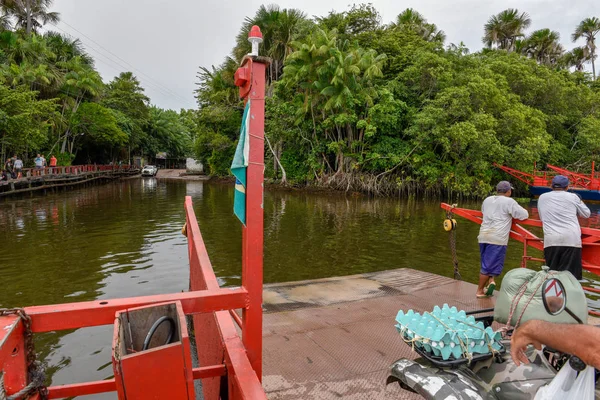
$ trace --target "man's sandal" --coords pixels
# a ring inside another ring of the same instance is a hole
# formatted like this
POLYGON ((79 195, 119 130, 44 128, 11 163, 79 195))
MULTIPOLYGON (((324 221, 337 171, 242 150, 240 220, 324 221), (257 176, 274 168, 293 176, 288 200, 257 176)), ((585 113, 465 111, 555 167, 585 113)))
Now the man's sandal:
POLYGON ((491 282, 493 283, 490 283, 485 292, 486 295, 488 296, 492 296, 494 291, 496 287, 495 282, 491 282))

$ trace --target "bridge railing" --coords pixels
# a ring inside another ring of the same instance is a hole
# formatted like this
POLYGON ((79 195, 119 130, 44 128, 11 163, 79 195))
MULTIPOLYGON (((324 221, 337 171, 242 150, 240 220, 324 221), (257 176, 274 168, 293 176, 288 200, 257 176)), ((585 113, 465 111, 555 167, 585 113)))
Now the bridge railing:
POLYGON ((35 177, 53 175, 77 175, 83 173, 113 171, 128 171, 132 169, 136 169, 137 167, 130 165, 104 165, 89 164, 85 165, 61 166, 54 167, 34 168, 26 168, 22 170, 22 177, 26 178, 29 177, 35 177))

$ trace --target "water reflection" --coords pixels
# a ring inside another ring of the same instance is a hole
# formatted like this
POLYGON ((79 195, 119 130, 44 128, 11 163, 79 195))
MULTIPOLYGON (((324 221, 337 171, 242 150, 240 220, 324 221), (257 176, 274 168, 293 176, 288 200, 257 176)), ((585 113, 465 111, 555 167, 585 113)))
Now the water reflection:
MULTIPOLYGON (((239 285, 241 270, 241 225, 232 213, 233 191, 231 186, 178 181, 166 182, 152 177, 125 181, 52 195, 0 202, 0 272, 3 284, 0 293, 0 307, 58 303, 185 291, 188 285, 188 266, 186 242, 180 231, 184 221, 183 201, 186 195, 192 196, 199 223, 216 273, 222 285, 239 285)), ((452 262, 448 244, 448 234, 441 228, 444 215, 437 201, 382 199, 278 191, 265 193, 265 282, 280 282, 336 276, 406 267, 424 270, 452 277, 452 262)), ((46 362, 54 384, 103 379, 113 375, 110 365, 111 327, 95 327, 66 332, 41 334, 36 337, 37 348, 46 362)), ((479 273, 478 226, 459 218, 457 236, 459 267, 464 279, 475 283, 479 273)), ((523 246, 511 240, 507 256, 507 269, 519 267, 523 246)), ((595 219, 583 222, 597 227, 599 208, 593 208, 595 219)), ((462 207, 479 208, 479 203, 462 203, 462 207)), ((536 205, 534 201, 528 206, 534 216, 536 205)), ((540 252, 530 251, 532 256, 541 256, 540 252)))

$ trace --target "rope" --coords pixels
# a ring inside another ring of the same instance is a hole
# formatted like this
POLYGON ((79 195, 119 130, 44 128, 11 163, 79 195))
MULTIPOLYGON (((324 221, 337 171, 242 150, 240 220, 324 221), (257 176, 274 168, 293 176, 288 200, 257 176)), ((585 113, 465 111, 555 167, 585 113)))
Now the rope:
POLYGON ((521 299, 527 290, 527 286, 529 282, 524 282, 519 289, 511 304, 507 324, 500 329, 504 337, 508 331, 512 329, 516 329, 519 325, 524 314, 527 308, 544 282, 550 277, 554 275, 553 273, 548 273, 540 282, 527 300, 517 320, 516 324, 512 327, 511 322, 521 299))
POLYGON ((468 342, 469 344, 468 338, 465 333, 466 344, 463 342, 458 331, 451 329, 442 321, 434 315, 429 313, 426 314, 428 314, 438 321, 441 325, 445 327, 447 332, 454 332, 459 341, 459 344, 463 353, 464 354, 465 354, 469 364, 471 363, 473 356, 468 350, 468 342))
MULTIPOLYGON (((456 233, 454 228, 449 233, 449 242, 453 260, 454 274, 454 280, 462 280, 462 278, 458 268, 458 260, 456 248, 456 233)), ((452 209, 458 205, 453 204, 450 210, 447 211, 446 214, 447 219, 452 220, 453 218, 453 214, 452 209)))
MULTIPOLYGON (((20 390, 12 395, 6 397, 6 400, 18 400, 26 398, 33 393, 39 390, 41 394, 41 388, 44 387, 46 377, 44 373, 41 368, 41 364, 37 361, 34 363, 37 364, 35 368, 30 371, 29 375, 30 383, 20 390)), ((41 398, 47 398, 46 396, 41 398)))
POLYGON ((0 400, 6 400, 6 394, 4 384, 4 378, 3 374, 0 374, 0 400))
MULTIPOLYGON (((474 355, 468 350, 469 346, 469 338, 463 331, 465 342, 461 339, 459 331, 452 329, 436 316, 426 311, 423 315, 428 314, 440 323, 445 328, 447 332, 451 332, 455 333, 462 351, 465 354, 469 365, 472 361, 474 355)), ((413 352, 414 350, 414 343, 420 341, 425 344, 432 342, 430 338, 422 337, 417 338, 418 335, 414 331, 415 337, 409 340, 401 336, 404 342, 411 345, 413 352)), ((458 322, 478 330, 485 334, 485 330, 464 320, 454 319, 458 322)), ((492 355, 492 357, 500 353, 492 347, 493 338, 492 341, 486 340, 486 344, 492 355)), ((408 331, 408 328, 404 329, 408 331)), ((472 340, 476 341, 477 339, 472 340)))

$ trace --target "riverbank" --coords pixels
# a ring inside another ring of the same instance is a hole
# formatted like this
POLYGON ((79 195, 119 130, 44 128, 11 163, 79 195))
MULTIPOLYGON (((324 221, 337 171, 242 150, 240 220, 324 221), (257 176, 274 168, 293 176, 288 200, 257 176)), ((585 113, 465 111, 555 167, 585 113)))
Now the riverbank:
MULTIPOLYGON (((265 178, 265 188, 282 191, 300 193, 316 193, 357 197, 390 198, 415 198, 427 200, 443 200, 451 202, 477 201, 482 200, 488 195, 493 193, 493 187, 484 195, 473 193, 467 194, 449 190, 441 185, 427 188, 422 184, 411 179, 402 179, 398 177, 384 178, 378 181, 376 175, 354 175, 350 178, 346 177, 323 177, 317 181, 312 181, 308 183, 290 183, 282 184, 280 180, 265 178)), ((516 189, 513 198, 528 202, 530 198, 529 190, 518 182, 512 182, 516 189)), ((233 184, 236 180, 231 176, 206 176, 202 180, 216 183, 233 184)), ((189 180, 199 180, 193 176, 183 175, 172 179, 189 180)), ((185 172, 184 170, 170 170, 185 172)))
POLYGON ((189 181, 207 181, 211 179, 211 176, 203 175, 187 174, 185 169, 159 169, 156 178, 159 179, 180 180, 189 181))

